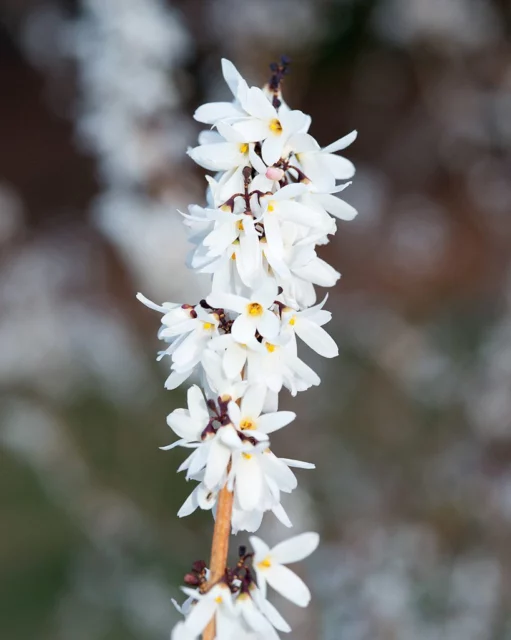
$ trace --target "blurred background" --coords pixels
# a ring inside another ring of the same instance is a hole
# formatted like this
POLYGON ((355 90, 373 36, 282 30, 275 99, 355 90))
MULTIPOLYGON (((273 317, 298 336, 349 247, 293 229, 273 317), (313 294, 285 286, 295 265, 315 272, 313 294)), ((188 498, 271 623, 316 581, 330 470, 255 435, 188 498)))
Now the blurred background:
MULTIPOLYGON (((208 285, 185 270, 186 234, 176 209, 203 200, 204 176, 183 153, 200 131, 191 114, 202 101, 228 97, 220 72, 220 57, 230 57, 252 85, 266 82, 269 62, 286 53, 294 62, 284 90, 287 102, 313 115, 312 134, 324 145, 357 128, 360 137, 346 153, 359 170, 345 197, 361 212, 353 223, 343 224, 322 255, 345 275, 328 301, 335 318, 328 328, 340 345, 341 357, 327 362, 307 356, 324 383, 294 399, 283 393, 282 405, 299 414, 294 428, 274 440, 277 454, 316 462, 316 472, 298 471, 300 489, 284 500, 299 533, 312 527, 322 533, 322 548, 299 568, 315 595, 307 612, 277 602, 293 626, 296 640, 511 640, 511 6, 507 0, 211 0, 2 0, 0 7, 0 303, 0 638, 7 640, 154 640, 165 638, 178 616, 170 601, 193 560, 208 557, 212 526, 209 513, 178 520, 175 513, 192 487, 174 472, 184 454, 157 450, 173 439, 164 417, 183 402, 183 392, 164 392, 165 366, 155 363, 159 317, 135 301, 137 290, 153 299, 195 303, 208 285)), ((267 515, 263 535, 274 541, 289 533, 267 515)))

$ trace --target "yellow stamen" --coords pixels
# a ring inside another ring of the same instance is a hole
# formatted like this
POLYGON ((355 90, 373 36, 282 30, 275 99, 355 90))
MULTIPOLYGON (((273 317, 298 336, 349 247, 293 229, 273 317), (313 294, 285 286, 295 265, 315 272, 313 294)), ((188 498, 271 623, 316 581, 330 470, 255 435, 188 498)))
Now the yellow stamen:
POLYGON ((215 326, 212 323, 208 322, 204 322, 203 325, 203 329, 205 330, 209 330, 213 328, 215 326))
POLYGON ((256 303, 258 302, 248 303, 247 308, 248 314, 251 316, 260 316, 263 314, 264 310, 262 306, 258 303, 256 303))
POLYGON ((245 154, 247 153, 249 149, 249 145, 247 143, 243 143, 239 145, 239 149, 240 153, 245 154))
POLYGON ((236 255, 234 251, 231 256, 231 260, 236 260, 236 255))
POLYGON ((271 567, 271 560, 269 556, 262 561, 258 563, 258 567, 261 568, 267 568, 271 567))
POLYGON ((275 201, 270 201, 268 204, 267 211, 269 212, 273 212, 275 209, 275 201))
POLYGON ((265 345, 268 352, 273 353, 276 349, 277 347, 278 346, 267 342, 266 345, 265 345))
POLYGON ((270 121, 269 126, 270 129, 274 134, 279 135, 282 133, 282 126, 279 120, 278 119, 274 119, 270 121))
POLYGON ((238 230, 243 231, 244 231, 243 221, 241 220, 239 220, 236 225, 238 230))
POLYGON ((242 455, 245 459, 250 460, 252 457, 252 455, 247 453, 242 453, 242 455))
POLYGON ((256 426, 253 420, 249 418, 244 418, 240 423, 240 428, 243 430, 253 430, 257 427, 256 426))
POLYGON ((289 324, 292 326, 294 326, 296 322, 296 315, 295 315, 289 320, 289 324))
POLYGON ((215 602, 219 604, 223 602, 223 600, 221 596, 217 596, 215 599, 215 602))

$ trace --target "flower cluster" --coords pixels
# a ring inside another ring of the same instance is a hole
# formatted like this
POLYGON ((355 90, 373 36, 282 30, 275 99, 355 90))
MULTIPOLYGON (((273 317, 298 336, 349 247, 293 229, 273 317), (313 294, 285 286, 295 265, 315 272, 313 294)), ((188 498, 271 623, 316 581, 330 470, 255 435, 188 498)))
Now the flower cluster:
MULTIPOLYGON (((338 355, 337 345, 323 327, 332 317, 323 307, 327 298, 317 303, 314 285, 332 287, 341 275, 317 255, 316 246, 325 244, 336 229, 335 219, 352 220, 357 211, 335 194, 347 187, 355 169, 350 161, 336 154, 355 139, 356 131, 322 149, 308 131, 312 119, 301 111, 290 109, 282 99, 281 84, 289 63, 285 60, 272 66, 273 77, 265 88, 249 87, 230 61, 222 60, 223 75, 233 95, 233 101, 204 104, 196 110, 195 119, 211 127, 199 135, 199 145, 188 152, 200 166, 217 173, 208 179, 207 207, 192 205, 182 215, 191 232, 192 249, 188 265, 197 272, 211 274, 211 293, 197 304, 155 304, 139 294, 141 302, 163 314, 159 336, 167 345, 158 358, 167 357, 171 362, 166 387, 172 390, 194 375, 201 383, 188 388, 187 408, 174 410, 166 421, 179 439, 163 449, 179 447, 193 450, 178 469, 198 483, 177 514, 186 517, 198 508, 215 510, 220 492, 226 489, 233 494, 232 532, 258 530, 265 512, 270 511, 288 528, 292 525, 281 503, 281 494, 292 492, 298 482, 291 468, 314 468, 310 463, 277 457, 271 447, 270 434, 294 421, 295 413, 278 410, 278 394, 284 386, 294 395, 320 383, 319 377, 298 355, 299 340, 326 359, 338 355)), ((210 618, 216 613, 217 627, 223 624, 222 612, 240 613, 248 635, 218 632, 217 639, 274 637, 255 621, 268 613, 268 603, 257 595, 264 591, 261 564, 254 561, 258 583, 252 581, 253 572, 246 573, 248 584, 237 575, 191 597, 198 601, 176 632, 176 639, 190 630, 192 639, 200 633, 203 619, 198 612, 207 611, 210 618), (234 599, 222 597, 221 590, 232 592, 234 599)), ((254 537, 256 559, 264 544, 254 537)))
POLYGON ((185 576, 185 582, 197 588, 183 587, 188 599, 180 606, 174 602, 177 609, 186 616, 186 620, 178 624, 173 631, 171 640, 196 640, 204 630, 210 619, 216 617, 217 637, 222 640, 234 640, 240 638, 264 638, 268 640, 278 640, 277 630, 288 633, 291 628, 274 606, 266 599, 268 585, 299 607, 307 607, 311 597, 309 590, 300 578, 284 565, 302 560, 315 550, 319 542, 319 535, 311 532, 299 535, 277 545, 271 550, 259 537, 251 536, 250 542, 254 551, 248 554, 245 546, 239 548, 239 560, 234 568, 227 568, 221 581, 208 588, 208 572, 205 561, 194 562, 190 573, 185 576))

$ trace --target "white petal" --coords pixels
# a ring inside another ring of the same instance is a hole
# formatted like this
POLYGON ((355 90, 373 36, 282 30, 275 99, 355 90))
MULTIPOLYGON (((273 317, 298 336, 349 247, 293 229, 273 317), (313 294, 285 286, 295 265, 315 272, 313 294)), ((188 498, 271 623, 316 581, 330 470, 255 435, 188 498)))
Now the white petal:
POLYGON ((222 443, 232 451, 238 450, 243 446, 242 442, 239 437, 237 431, 230 425, 226 425, 228 426, 221 427, 219 431, 219 437, 222 443))
POLYGON ((257 604, 262 612, 274 627, 278 630, 287 633, 291 631, 291 627, 289 625, 274 606, 266 599, 261 597, 257 599, 257 604))
POLYGON ((252 601, 250 600, 240 607, 242 615, 249 627, 257 633, 259 638, 264 638, 270 640, 279 640, 279 637, 274 628, 264 615, 257 609, 255 607, 252 601))
POLYGON ((268 136, 269 132, 268 126, 261 120, 253 118, 246 118, 233 123, 231 127, 241 134, 245 142, 257 142, 263 140, 268 136))
POLYGON ((307 557, 315 551, 319 543, 319 535, 314 532, 307 532, 291 538, 276 545, 271 551, 271 555, 274 560, 281 564, 288 564, 300 561, 307 557))
POLYGON ((171 633, 171 640, 196 640, 196 636, 189 631, 186 627, 184 621, 179 621, 173 629, 171 633))
POLYGON ((324 212, 318 211, 295 201, 282 201, 284 202, 279 202, 277 210, 279 216, 284 219, 292 222, 310 227, 317 226, 321 226, 324 218, 324 212))
POLYGON ((295 419, 296 414, 290 411, 279 411, 281 412, 270 413, 260 416, 257 422, 257 428, 264 433, 269 434, 287 425, 295 419))
POLYGON ((179 510, 177 514, 179 518, 185 517, 196 511, 198 507, 198 493, 200 488, 199 484, 192 492, 185 501, 179 510))
POLYGON ((259 507, 263 490, 263 474, 258 456, 252 454, 248 459, 242 454, 236 468, 236 476, 235 491, 240 507, 244 510, 251 511, 259 507))
POLYGON ((287 465, 288 467, 308 469, 313 469, 317 468, 315 464, 302 461, 284 458, 280 458, 280 461, 287 465))
POLYGON ((213 124, 218 120, 231 117, 239 117, 243 115, 242 111, 232 103, 228 102, 215 102, 202 105, 194 113, 194 119, 205 124, 213 124))
POLYGON ((312 282, 314 284, 325 287, 329 287, 334 285, 341 275, 330 265, 321 259, 316 257, 305 265, 293 269, 294 273, 305 280, 312 282))
POLYGON ((274 165, 281 157, 286 140, 282 134, 278 135, 274 135, 270 135, 264 140, 261 151, 262 157, 264 161, 267 165, 274 165))
POLYGON ((214 291, 207 296, 207 301, 209 305, 214 308, 220 308, 232 310, 241 313, 245 310, 246 306, 249 301, 247 299, 237 295, 214 291))
POLYGON ((312 349, 324 357, 331 358, 338 356, 338 348, 335 342, 327 332, 315 323, 305 318, 300 317, 297 321, 294 328, 297 335, 312 349))
POLYGON ((254 292, 251 297, 251 301, 259 303, 266 309, 272 304, 277 296, 278 289, 276 284, 274 280, 267 277, 260 286, 254 292))
POLYGON ((187 392, 187 402, 191 418, 198 423, 205 421, 205 427, 209 419, 209 415, 206 403, 201 389, 196 385, 192 385, 187 392))
POLYGON ((166 313, 170 310, 164 306, 158 305, 150 300, 141 293, 140 292, 136 294, 136 298, 143 304, 149 308, 163 313, 166 313))
POLYGON ((261 253, 259 241, 257 234, 250 234, 244 233, 240 238, 240 243, 239 250, 236 255, 236 263, 241 280, 248 286, 252 286, 252 284, 259 274, 261 265, 261 253))
POLYGON ((234 96, 236 96, 240 82, 244 82, 244 81, 241 75, 238 71, 233 63, 227 59, 222 58, 221 63, 223 76, 226 82, 234 96))
POLYGON ((231 420, 234 425, 239 428, 240 420, 241 422, 241 412, 240 408, 236 402, 231 401, 228 405, 228 413, 231 420))
POLYGON ((263 540, 256 536, 250 536, 249 541, 255 555, 254 558, 254 566, 258 563, 263 561, 269 554, 270 548, 263 540))
POLYGON ((235 166, 241 164, 243 160, 243 156, 240 152, 239 145, 228 142, 222 142, 220 143, 202 145, 188 150, 187 153, 197 164, 207 169, 215 171, 229 170, 235 166))
POLYGON ((269 310, 265 310, 261 316, 257 320, 256 326, 259 332, 262 336, 268 339, 274 338, 278 335, 280 328, 280 321, 276 314, 269 310))
MULTIPOLYGON (((265 174, 267 167, 264 163, 260 156, 256 153, 254 149, 254 145, 250 145, 249 152, 249 158, 250 162, 259 174, 265 174)), ((258 188, 260 187, 255 187, 252 182, 252 189, 258 188)))
POLYGON ((279 521, 285 526, 289 528, 293 526, 292 523, 282 505, 283 504, 277 503, 272 509, 272 511, 279 521))
POLYGON ((271 120, 277 117, 277 113, 275 109, 271 104, 261 89, 257 87, 251 87, 246 96, 246 102, 243 106, 250 114, 262 120, 271 120))
POLYGON ((236 343, 232 343, 225 351, 222 363, 224 371, 227 377, 231 379, 236 377, 241 373, 242 369, 245 364, 247 356, 246 348, 236 343))
POLYGON ((170 374, 166 380, 164 385, 166 389, 171 390, 175 389, 191 375, 192 369, 182 372, 178 372, 174 371, 170 374))
POLYGON ((306 185, 298 183, 284 186, 283 188, 276 192, 273 196, 269 196, 269 200, 270 199, 278 201, 288 200, 303 194, 309 190, 306 185))
POLYGON ((301 153, 311 151, 320 151, 320 147, 316 140, 309 134, 303 133, 297 133, 292 136, 288 143, 295 153, 301 153))
POLYGON ((181 446, 187 442, 186 440, 182 439, 181 439, 169 445, 159 447, 160 450, 167 451, 171 450, 178 446, 181 446))
POLYGON ((316 194, 315 197, 325 209, 327 211, 332 215, 340 219, 348 221, 353 219, 358 215, 358 211, 353 206, 333 195, 329 194, 316 194))
POLYGON ((231 328, 231 333, 234 339, 238 342, 245 344, 253 339, 255 335, 256 324, 252 317, 245 314, 242 314, 236 318, 231 328))
POLYGON ((249 386, 241 402, 241 407, 243 415, 252 419, 256 419, 261 414, 266 394, 266 387, 262 384, 255 384, 249 386))
POLYGON ((268 583, 278 592, 286 598, 298 606, 305 607, 309 604, 311 597, 309 589, 301 579, 292 571, 283 565, 275 564, 270 567, 265 573, 265 577, 268 583))
POLYGON ((207 596, 202 598, 194 605, 185 621, 185 628, 193 635, 198 636, 206 627, 213 616, 218 606, 214 598, 207 596))
POLYGON ((279 113, 279 117, 283 130, 283 132, 287 138, 296 133, 305 133, 309 127, 311 122, 311 117, 299 110, 291 110, 287 112, 279 113))
POLYGON ((231 452, 229 448, 222 444, 219 438, 215 438, 212 443, 208 458, 204 479, 205 486, 209 489, 215 489, 221 480, 225 473, 231 457, 231 452))
MULTIPOLYGON (((175 410, 167 416, 167 424, 179 437, 189 441, 195 440, 199 434, 200 425, 199 427, 186 410, 180 408, 175 410)), ((207 420, 203 427, 206 428, 207 420)))
POLYGON ((323 149, 323 152, 329 153, 333 153, 341 150, 347 147, 354 142, 358 134, 356 130, 353 130, 352 132, 332 143, 323 149))

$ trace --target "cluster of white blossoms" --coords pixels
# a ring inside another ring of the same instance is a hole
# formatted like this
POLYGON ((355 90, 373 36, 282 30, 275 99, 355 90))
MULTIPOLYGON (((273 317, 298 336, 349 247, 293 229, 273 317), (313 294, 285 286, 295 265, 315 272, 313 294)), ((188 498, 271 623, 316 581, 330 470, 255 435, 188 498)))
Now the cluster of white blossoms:
MULTIPOLYGON (((233 95, 233 101, 204 104, 196 111, 195 119, 211 127, 199 135, 199 144, 188 153, 201 166, 217 173, 208 178, 207 207, 193 205, 183 214, 193 246, 188 265, 197 272, 211 274, 211 293, 197 304, 154 304, 139 293, 140 301, 163 314, 159 337, 169 345, 158 356, 170 359, 170 374, 164 386, 172 390, 193 376, 201 382, 188 388, 187 408, 173 411, 166 421, 179 439, 163 449, 179 446, 192 451, 178 469, 198 483, 178 513, 181 518, 199 509, 215 509, 219 492, 226 488, 233 493, 232 532, 257 530, 266 511, 271 511, 287 527, 293 526, 281 503, 281 494, 293 492, 298 482, 292 468, 314 468, 314 464, 277 457, 271 447, 270 434, 292 423, 295 413, 278 410, 278 394, 285 386, 293 396, 320 382, 318 375, 298 356, 299 339, 323 357, 331 358, 339 354, 336 344, 323 327, 332 317, 323 307, 327 297, 317 305, 314 285, 332 287, 341 275, 317 255, 315 246, 325 244, 336 229, 335 219, 352 220, 357 210, 334 194, 346 188, 355 171, 352 162, 336 154, 355 139, 356 131, 322 149, 308 132, 312 119, 301 111, 290 109, 282 100, 280 86, 287 69, 287 61, 272 66, 273 77, 265 88, 249 87, 230 61, 222 60, 223 75, 233 95)), ((278 545, 271 551, 260 539, 252 537, 253 555, 241 550, 237 571, 226 570, 224 578, 213 586, 207 584, 205 565, 195 576, 197 591, 186 590, 191 599, 182 609, 186 619, 172 632, 175 640, 198 638, 211 618, 216 616, 217 640, 275 638, 289 627, 265 598, 267 582, 298 605, 305 606, 310 598, 306 586, 283 564, 304 558, 318 545, 318 534, 308 533, 278 545)))
POLYGON ((173 629, 171 640, 197 640, 211 619, 216 617, 216 640, 279 640, 277 631, 290 632, 291 628, 274 606, 267 599, 267 585, 271 587, 296 605, 306 608, 311 598, 310 591, 301 579, 285 565, 299 561, 312 553, 319 544, 319 535, 309 531, 278 544, 271 549, 257 536, 249 537, 254 552, 249 554, 243 545, 239 550, 239 559, 234 569, 227 569, 223 579, 202 593, 201 587, 207 585, 208 571, 202 561, 195 562, 190 573, 185 576, 185 581, 197 588, 184 587, 183 591, 189 596, 182 606, 173 603, 186 618, 173 629))

